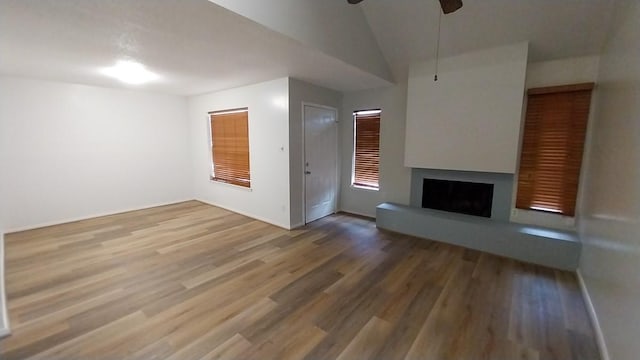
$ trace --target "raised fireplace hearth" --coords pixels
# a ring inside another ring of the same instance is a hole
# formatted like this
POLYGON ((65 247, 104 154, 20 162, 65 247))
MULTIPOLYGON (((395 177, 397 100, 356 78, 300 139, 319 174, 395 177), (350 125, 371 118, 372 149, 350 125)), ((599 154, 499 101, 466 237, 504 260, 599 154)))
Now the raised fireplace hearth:
POLYGON ((376 225, 380 228, 427 239, 434 240, 465 247, 536 264, 564 270, 575 271, 578 265, 581 245, 575 233, 520 224, 505 221, 425 209, 390 203, 382 203, 376 207, 376 225))
POLYGON ((477 216, 491 218, 494 184, 486 183, 425 178, 423 179, 422 200, 422 207, 425 208, 477 216))
POLYGON ((514 174, 412 168, 410 206, 391 203, 382 203, 376 207, 376 223, 378 227, 396 232, 457 245, 519 260, 565 270, 575 271, 578 265, 581 245, 574 232, 557 230, 514 223, 510 222, 514 178, 514 174), (469 212, 473 212, 476 216, 470 216, 469 212))

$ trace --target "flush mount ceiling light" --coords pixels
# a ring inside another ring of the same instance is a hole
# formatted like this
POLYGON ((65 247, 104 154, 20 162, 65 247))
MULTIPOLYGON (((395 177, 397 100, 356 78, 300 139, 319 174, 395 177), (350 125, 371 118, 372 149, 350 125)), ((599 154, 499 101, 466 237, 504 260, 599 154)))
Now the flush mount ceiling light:
POLYGON ((119 60, 114 66, 101 69, 101 73, 107 76, 115 78, 125 83, 137 85, 159 79, 159 75, 156 74, 147 70, 145 66, 136 62, 128 60, 119 60))

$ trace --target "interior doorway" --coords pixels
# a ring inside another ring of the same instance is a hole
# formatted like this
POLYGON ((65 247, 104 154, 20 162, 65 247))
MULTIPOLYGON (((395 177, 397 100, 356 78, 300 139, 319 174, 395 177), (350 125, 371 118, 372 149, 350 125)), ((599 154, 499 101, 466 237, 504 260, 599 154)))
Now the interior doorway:
POLYGON ((303 104, 304 126, 304 156, 305 224, 336 212, 337 206, 338 183, 337 118, 337 110, 333 108, 315 105, 303 104))

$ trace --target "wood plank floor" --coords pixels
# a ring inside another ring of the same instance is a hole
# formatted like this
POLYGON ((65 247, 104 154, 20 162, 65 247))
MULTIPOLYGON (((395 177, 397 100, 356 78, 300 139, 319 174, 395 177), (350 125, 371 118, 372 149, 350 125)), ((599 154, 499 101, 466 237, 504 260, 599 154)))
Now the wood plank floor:
POLYGON ((215 207, 194 201, 6 235, 6 282, 13 335, 0 341, 0 358, 5 359, 365 359, 599 359, 594 337, 574 275, 444 244, 381 231, 369 220, 346 215, 333 215, 291 232, 215 207))

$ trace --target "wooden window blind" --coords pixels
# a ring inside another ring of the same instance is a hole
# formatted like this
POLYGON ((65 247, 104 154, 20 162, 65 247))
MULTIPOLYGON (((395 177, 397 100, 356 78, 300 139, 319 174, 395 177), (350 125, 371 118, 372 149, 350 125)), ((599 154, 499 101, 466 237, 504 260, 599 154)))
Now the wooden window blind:
POLYGON ((558 213, 567 216, 574 216, 579 183, 580 172, 589 113, 591 94, 594 83, 531 89, 528 92, 528 99, 518 178, 518 186, 516 208, 536 210, 558 213))
POLYGON ((213 180, 245 187, 250 187, 250 173, 249 150, 248 125, 248 109, 237 109, 210 113, 211 146, 213 174, 211 178, 213 180))
POLYGON ((374 189, 379 189, 379 165, 380 153, 379 149, 380 127, 380 110, 371 110, 354 113, 354 161, 352 181, 352 185, 357 186, 374 189))

